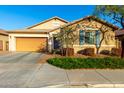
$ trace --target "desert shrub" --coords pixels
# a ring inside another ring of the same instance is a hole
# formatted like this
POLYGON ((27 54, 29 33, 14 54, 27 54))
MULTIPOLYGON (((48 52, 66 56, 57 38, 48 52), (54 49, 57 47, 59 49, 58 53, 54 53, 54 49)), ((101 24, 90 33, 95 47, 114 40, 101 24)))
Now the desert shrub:
POLYGON ((87 48, 85 49, 84 50, 84 54, 83 52, 84 55, 93 56, 95 55, 95 51, 94 48, 87 48))
POLYGON ((85 49, 81 50, 80 50, 76 53, 80 54, 84 54, 85 53, 85 49))
POLYGON ((61 50, 59 49, 53 49, 52 52, 52 54, 61 54, 61 50))
POLYGON ((99 52, 101 53, 99 54, 109 55, 110 53, 110 51, 108 50, 103 50, 99 52))

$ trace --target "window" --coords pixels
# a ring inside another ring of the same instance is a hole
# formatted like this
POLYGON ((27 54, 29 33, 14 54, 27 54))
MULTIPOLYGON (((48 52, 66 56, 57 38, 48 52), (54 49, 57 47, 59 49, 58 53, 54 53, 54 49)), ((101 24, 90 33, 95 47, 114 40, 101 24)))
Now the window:
POLYGON ((94 44, 94 32, 85 32, 85 43, 88 44, 94 44))
POLYGON ((84 44, 85 42, 85 32, 82 30, 80 30, 79 33, 79 41, 80 45, 84 44))
POLYGON ((80 45, 83 45, 84 43, 89 44, 94 44, 95 42, 95 32, 86 32, 82 30, 80 30, 79 33, 79 39, 80 45))
POLYGON ((91 33, 87 32, 85 34, 85 43, 89 43, 90 38, 90 34, 91 33))

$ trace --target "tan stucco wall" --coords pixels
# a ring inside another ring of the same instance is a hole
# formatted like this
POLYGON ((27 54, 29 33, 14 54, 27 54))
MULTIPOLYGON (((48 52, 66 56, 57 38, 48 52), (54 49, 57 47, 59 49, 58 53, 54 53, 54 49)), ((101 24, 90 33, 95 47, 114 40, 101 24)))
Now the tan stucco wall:
POLYGON ((67 24, 66 23, 57 19, 53 19, 51 20, 38 25, 31 28, 29 29, 53 29, 57 27, 59 26, 56 26, 53 24, 57 22, 60 26, 61 25, 67 24))
POLYGON ((50 32, 50 34, 56 34, 60 32, 60 28, 56 29, 55 30, 50 32))
POLYGON ((3 42, 3 51, 7 51, 7 46, 6 45, 8 41, 8 36, 2 35, 0 35, 0 40, 4 41, 3 42))
MULTIPOLYGON (((118 45, 118 41, 114 38, 115 36, 115 34, 112 28, 111 27, 107 28, 109 29, 107 33, 106 31, 105 37, 106 36, 102 43, 102 45, 99 52, 103 50, 107 50, 111 51, 111 49, 116 47, 117 49, 118 45)), ((72 25, 69 25, 73 27, 77 25, 77 24, 81 24, 87 26, 89 26, 89 24, 91 21, 93 25, 91 26, 96 30, 88 30, 90 31, 94 31, 99 30, 100 26, 101 28, 101 23, 96 21, 92 20, 89 22, 88 20, 85 20, 78 22, 72 25), (95 26, 96 28, 94 28, 95 26), (97 27, 96 26, 97 24, 97 27)), ((82 50, 86 48, 94 48, 96 53, 96 48, 95 44, 86 44, 80 45, 79 43, 79 39, 77 39, 73 47, 74 47, 75 51, 76 54, 79 50, 82 50)), ((78 34, 79 37, 79 30, 81 30, 81 29, 85 31, 85 28, 81 27, 82 28, 76 29, 78 30, 74 32, 78 34)), ((59 29, 58 29, 53 32, 51 33, 57 33, 61 30, 59 29)), ((101 36, 102 38, 102 33, 101 36)))
MULTIPOLYGON (((74 45, 74 52, 76 53, 81 50, 88 48, 94 48, 95 49, 95 53, 96 53, 96 49, 95 45, 74 45)), ((112 48, 116 48, 116 46, 114 45, 103 46, 105 45, 101 46, 100 50, 98 51, 101 52, 102 50, 106 50, 111 51, 112 48)))
MULTIPOLYGON (((116 47, 117 48, 118 47, 117 40, 113 37, 115 37, 115 34, 113 30, 111 29, 113 28, 107 28, 109 29, 105 34, 105 39, 103 41, 99 52, 103 50, 107 50, 111 51, 111 49, 116 47)), ((79 45, 79 38, 76 42, 75 46, 74 44, 75 52, 75 53, 80 50, 87 48, 94 48, 96 53, 96 46, 92 44, 93 45, 89 44, 79 45)), ((99 30, 100 26, 101 28, 101 23, 97 22, 98 21, 91 20, 90 23, 91 21, 93 25, 94 23, 95 27, 97 24, 97 28, 95 28, 99 30)), ((79 22, 73 25, 79 24, 88 25, 90 25, 88 23, 90 22, 86 20, 83 21, 85 22, 79 22)), ((101 37, 102 39, 102 34, 100 35, 101 37)), ((92 30, 90 31, 95 31, 93 30, 92 30)), ((79 29, 78 32, 79 34, 79 29)), ((81 29, 83 29, 82 27, 81 29)))

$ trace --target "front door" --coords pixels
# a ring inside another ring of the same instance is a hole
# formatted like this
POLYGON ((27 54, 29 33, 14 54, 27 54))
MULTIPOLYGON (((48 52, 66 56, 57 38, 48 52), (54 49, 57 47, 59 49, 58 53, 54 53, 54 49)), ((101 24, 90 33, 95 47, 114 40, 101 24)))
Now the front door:
POLYGON ((58 40, 57 41, 56 37, 53 37, 54 45, 54 49, 59 49, 60 48, 60 44, 58 40))

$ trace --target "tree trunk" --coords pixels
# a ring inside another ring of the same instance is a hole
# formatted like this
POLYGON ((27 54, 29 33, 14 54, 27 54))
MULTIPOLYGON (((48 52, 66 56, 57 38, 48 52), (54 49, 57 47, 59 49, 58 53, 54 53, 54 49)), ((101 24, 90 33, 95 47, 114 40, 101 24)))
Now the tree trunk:
POLYGON ((102 34, 102 38, 99 44, 99 46, 96 46, 97 52, 96 50, 96 54, 99 54, 99 50, 101 47, 103 41, 105 37, 105 33, 108 31, 102 32, 101 30, 102 34))
POLYGON ((61 54, 63 57, 64 53, 63 51, 64 51, 62 47, 61 49, 61 54))
POLYGON ((96 52, 96 54, 99 54, 99 51, 100 47, 95 48, 97 49, 96 52))
POLYGON ((66 56, 68 56, 68 46, 65 51, 66 51, 66 56))
POLYGON ((124 58, 124 40, 122 40, 121 43, 121 47, 122 49, 121 54, 121 58, 124 58))

